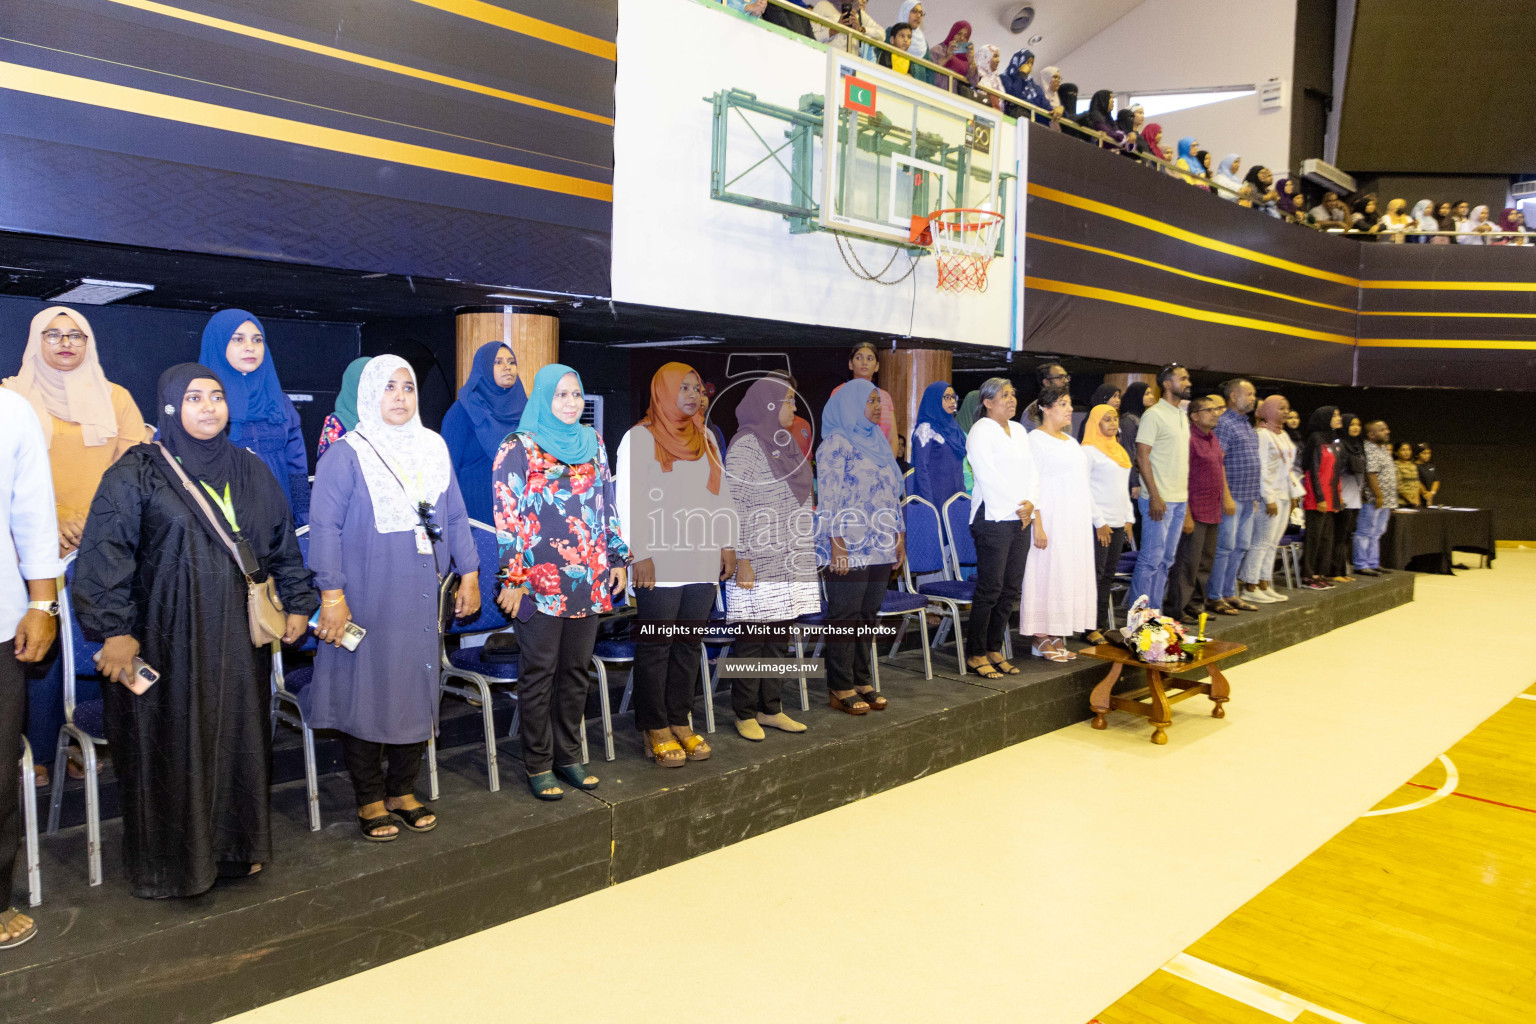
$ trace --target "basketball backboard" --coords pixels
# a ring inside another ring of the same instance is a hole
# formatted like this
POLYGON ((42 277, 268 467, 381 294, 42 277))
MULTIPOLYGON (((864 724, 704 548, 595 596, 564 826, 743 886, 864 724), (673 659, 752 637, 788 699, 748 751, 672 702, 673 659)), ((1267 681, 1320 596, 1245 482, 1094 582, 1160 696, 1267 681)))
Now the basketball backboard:
POLYGON ((996 210, 1001 116, 995 109, 935 88, 845 52, 829 49, 822 140, 825 157, 819 222, 824 228, 907 245, 912 216, 925 216, 940 208, 976 208, 996 210))

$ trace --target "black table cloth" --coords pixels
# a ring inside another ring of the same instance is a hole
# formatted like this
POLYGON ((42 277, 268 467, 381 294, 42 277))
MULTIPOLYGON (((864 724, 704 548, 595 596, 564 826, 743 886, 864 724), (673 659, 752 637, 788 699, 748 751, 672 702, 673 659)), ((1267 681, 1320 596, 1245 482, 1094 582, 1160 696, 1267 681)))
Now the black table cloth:
POLYGON ((1394 510, 1381 543, 1381 565, 1391 569, 1409 569, 1446 574, 1451 572, 1453 550, 1470 551, 1487 556, 1491 563, 1496 555, 1492 512, 1488 510, 1459 510, 1432 508, 1410 511, 1394 510))

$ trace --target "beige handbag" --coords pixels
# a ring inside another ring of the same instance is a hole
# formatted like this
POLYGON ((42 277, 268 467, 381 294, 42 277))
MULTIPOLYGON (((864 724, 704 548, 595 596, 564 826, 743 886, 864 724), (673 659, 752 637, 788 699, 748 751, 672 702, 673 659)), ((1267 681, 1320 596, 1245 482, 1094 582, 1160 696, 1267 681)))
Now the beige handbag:
POLYGON ((180 464, 160 442, 155 442, 165 459, 180 480, 196 509, 201 511, 203 521, 231 555, 245 579, 248 590, 247 608, 249 633, 254 647, 265 647, 282 638, 286 629, 286 614, 273 579, 261 567, 249 545, 242 537, 238 542, 232 538, 199 489, 183 470, 180 464), (258 573, 263 577, 259 583, 256 579, 258 573))

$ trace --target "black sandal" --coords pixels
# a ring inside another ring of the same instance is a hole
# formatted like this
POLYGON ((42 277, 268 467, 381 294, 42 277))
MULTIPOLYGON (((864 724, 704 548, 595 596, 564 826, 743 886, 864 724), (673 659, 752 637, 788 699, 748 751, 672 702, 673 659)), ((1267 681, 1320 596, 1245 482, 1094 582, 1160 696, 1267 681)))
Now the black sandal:
POLYGON ((367 841, 379 843, 391 842, 399 838, 398 828, 394 833, 386 835, 376 835, 376 830, 386 827, 395 827, 397 822, 388 814, 387 814, 365 820, 360 815, 357 818, 361 832, 367 841))
POLYGON ((845 698, 829 693, 829 705, 833 708, 848 714, 858 716, 868 713, 870 709, 868 705, 856 691, 853 696, 845 698))
POLYGON ((404 827, 414 832, 421 833, 429 832, 436 828, 437 822, 434 811, 430 807, 424 806, 412 809, 403 808, 389 809, 389 814, 399 817, 404 827), (421 819, 430 816, 435 819, 429 824, 424 826, 419 824, 421 819))
POLYGON ((977 665, 967 665, 969 670, 988 680, 999 679, 1003 677, 1003 673, 997 669, 989 659, 977 665))
POLYGON ((861 699, 874 711, 884 711, 888 706, 888 700, 877 692, 872 689, 867 691, 860 691, 856 690, 856 699, 861 699))
POLYGON ((1016 675, 1020 674, 1020 670, 1005 659, 1001 659, 997 661, 990 661, 990 654, 989 659, 991 665, 1005 675, 1016 675))

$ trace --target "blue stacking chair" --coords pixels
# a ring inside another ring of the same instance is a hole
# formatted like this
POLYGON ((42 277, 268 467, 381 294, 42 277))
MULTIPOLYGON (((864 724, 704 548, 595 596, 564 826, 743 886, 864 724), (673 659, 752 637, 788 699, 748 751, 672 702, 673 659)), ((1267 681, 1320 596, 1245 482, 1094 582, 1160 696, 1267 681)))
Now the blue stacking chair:
POLYGON ((942 643, 948 630, 953 627, 959 672, 962 676, 966 672, 961 609, 971 606, 976 585, 974 581, 960 581, 952 578, 944 543, 939 512, 933 505, 921 497, 911 496, 902 501, 906 524, 906 560, 902 567, 902 581, 905 592, 926 597, 933 609, 948 617, 932 641, 935 646, 942 643), (942 578, 914 584, 914 577, 933 576, 942 578))
MULTIPOLYGON (((37 807, 36 802, 37 788, 33 754, 28 740, 23 735, 22 746, 20 788, 25 827, 25 856, 30 907, 41 905, 42 897, 37 807)), ((55 784, 62 786, 62 780, 55 784)))
POLYGON ((942 509, 942 517, 952 569, 952 579, 967 581, 976 579, 978 559, 970 532, 971 504, 970 496, 963 492, 957 492, 944 502, 942 509))
POLYGON ((66 560, 65 585, 59 597, 60 611, 61 657, 63 662, 65 713, 66 721, 60 730, 56 750, 48 828, 48 834, 57 833, 67 779, 66 769, 71 743, 79 748, 85 776, 88 846, 88 879, 91 886, 102 885, 100 810, 97 747, 105 748, 103 703, 102 698, 76 703, 78 679, 98 677, 93 657, 102 647, 85 639, 73 611, 70 599, 76 557, 72 555, 66 560))
POLYGON ((915 494, 915 470, 909 468, 903 475, 904 491, 905 495, 910 496, 915 494))
MULTIPOLYGON (((900 626, 888 655, 893 658, 898 654, 909 623, 915 619, 919 627, 926 679, 932 679, 931 655, 926 617, 929 606, 928 597, 899 590, 887 590, 883 596, 881 606, 877 614, 879 618, 899 618, 900 626)), ((878 657, 872 663, 875 688, 879 691, 879 678, 878 657)))

